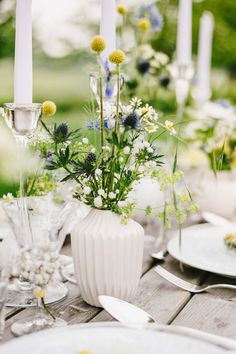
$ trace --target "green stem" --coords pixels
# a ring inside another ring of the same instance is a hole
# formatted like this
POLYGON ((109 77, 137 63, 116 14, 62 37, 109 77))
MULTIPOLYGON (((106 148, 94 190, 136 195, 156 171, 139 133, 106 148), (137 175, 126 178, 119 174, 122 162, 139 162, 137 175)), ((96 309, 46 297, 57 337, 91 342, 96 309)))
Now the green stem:
MULTIPOLYGON (((116 111, 115 126, 114 130, 116 134, 119 132, 119 115, 120 97, 120 65, 117 65, 117 88, 116 107, 116 111)), ((115 146, 114 144, 112 148, 111 161, 111 171, 110 186, 110 190, 112 190, 112 188, 114 177, 114 164, 115 150, 115 146)))
POLYGON ((116 121, 115 132, 118 133, 119 131, 119 114, 120 98, 120 65, 117 65, 117 91, 116 108, 116 121))
POLYGON ((104 124, 103 107, 103 78, 101 66, 99 63, 99 88, 100 106, 100 134, 101 150, 104 145, 104 124))
POLYGON ((53 320, 56 320, 56 318, 48 308, 45 303, 44 298, 41 298, 41 302, 45 312, 47 314, 53 318, 53 320))

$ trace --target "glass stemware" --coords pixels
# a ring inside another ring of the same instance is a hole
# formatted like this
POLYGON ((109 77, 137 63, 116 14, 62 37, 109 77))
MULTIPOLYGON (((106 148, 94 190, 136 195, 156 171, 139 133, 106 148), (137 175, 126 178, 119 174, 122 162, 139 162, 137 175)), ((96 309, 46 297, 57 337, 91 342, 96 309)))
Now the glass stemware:
POLYGON ((5 266, 0 266, 0 341, 2 339, 5 327, 5 305, 7 298, 7 292, 8 276, 5 268, 3 267, 5 266))
POLYGON ((12 333, 16 336, 19 336, 36 332, 45 329, 55 327, 59 327, 66 326, 67 322, 60 318, 54 317, 50 314, 46 312, 46 311, 43 307, 41 301, 41 299, 37 299, 37 304, 34 317, 30 317, 22 320, 17 321, 12 325, 11 329, 12 333))
POLYGON ((14 335, 19 336, 42 330, 47 328, 63 326, 67 324, 64 320, 53 315, 45 304, 45 297, 47 293, 49 283, 53 286, 56 285, 57 279, 59 278, 60 264, 59 256, 47 249, 47 245, 43 248, 35 247, 28 251, 22 253, 18 262, 20 262, 20 268, 27 279, 32 279, 34 284, 34 289, 33 293, 36 300, 37 298, 37 304, 34 315, 14 322, 11 328, 14 335))
MULTIPOLYGON (((58 253, 62 244, 61 237, 61 231, 66 215, 63 214, 66 207, 65 203, 61 203, 59 204, 54 202, 51 195, 47 196, 37 197, 29 197, 25 198, 27 203, 30 231, 32 235, 32 242, 29 242, 27 235, 23 231, 21 226, 22 221, 20 213, 21 203, 21 198, 16 198, 1 204, 7 216, 18 246, 19 250, 32 247, 44 247, 58 253)), ((25 280, 22 274, 19 275, 17 273, 12 275, 18 275, 18 283, 9 285, 9 298, 7 304, 8 306, 19 307, 35 306, 35 300, 33 296, 33 284, 25 280)), ((59 282, 54 286, 47 290, 46 303, 52 303, 60 300, 66 296, 68 292, 68 290, 64 283, 59 282)))
MULTIPOLYGON (((18 146, 19 156, 20 161, 21 159, 20 154, 24 155, 24 151, 28 148, 29 137, 32 136, 37 128, 38 124, 41 114, 42 105, 38 103, 36 104, 25 104, 6 103, 4 106, 4 118, 6 123, 8 127, 11 131, 15 138, 16 142, 18 146)), ((21 196, 19 213, 20 213, 22 233, 32 242, 32 237, 29 224, 28 211, 25 196, 24 184, 25 178, 23 168, 20 168, 19 180, 20 184, 20 198, 21 196)))

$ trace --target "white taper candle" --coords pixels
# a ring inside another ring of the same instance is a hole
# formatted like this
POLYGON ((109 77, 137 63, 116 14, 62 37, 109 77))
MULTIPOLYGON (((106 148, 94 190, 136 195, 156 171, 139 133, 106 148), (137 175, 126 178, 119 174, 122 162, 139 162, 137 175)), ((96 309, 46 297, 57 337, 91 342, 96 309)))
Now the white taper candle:
POLYGON ((32 0, 16 0, 16 23, 15 46, 15 58, 14 81, 14 102, 17 104, 32 104, 32 0))
POLYGON ((102 58, 104 61, 108 59, 111 52, 116 49, 116 1, 114 0, 101 0, 101 14, 100 31, 101 37, 102 35, 105 39, 106 43, 106 48, 101 54, 102 58))
POLYGON ((177 37, 176 60, 178 65, 188 65, 191 63, 192 49, 192 0, 179 0, 178 21, 177 37))
POLYGON ((211 69, 212 47, 212 41, 214 24, 213 15, 209 12, 205 12, 202 16, 200 21, 199 40, 198 49, 197 72, 196 81, 195 96, 196 100, 202 103, 208 100, 211 96, 211 86, 210 82, 211 76, 211 69))

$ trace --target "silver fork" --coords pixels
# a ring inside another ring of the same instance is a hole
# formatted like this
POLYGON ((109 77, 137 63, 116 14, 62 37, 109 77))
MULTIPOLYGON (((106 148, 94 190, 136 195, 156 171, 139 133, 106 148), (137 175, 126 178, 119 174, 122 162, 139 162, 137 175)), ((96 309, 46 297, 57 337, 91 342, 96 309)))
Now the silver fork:
POLYGON ((217 288, 224 288, 229 289, 236 290, 236 285, 224 284, 217 284, 205 286, 199 286, 188 282, 176 276, 169 272, 161 266, 158 266, 153 269, 160 275, 160 276, 167 280, 171 283, 182 289, 183 289, 192 293, 199 293, 204 292, 210 289, 217 288))

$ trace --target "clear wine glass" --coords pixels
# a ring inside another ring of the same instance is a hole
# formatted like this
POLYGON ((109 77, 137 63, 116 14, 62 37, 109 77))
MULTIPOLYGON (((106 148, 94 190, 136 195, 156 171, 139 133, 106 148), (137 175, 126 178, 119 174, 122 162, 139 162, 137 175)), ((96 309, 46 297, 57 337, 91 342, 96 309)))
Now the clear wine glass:
MULTIPOLYGON (((55 251, 59 252, 60 236, 60 231, 62 227, 64 218, 62 214, 64 207, 64 203, 58 204, 54 203, 51 196, 36 197, 26 197, 30 229, 32 237, 32 241, 31 242, 22 228, 22 220, 20 212, 21 206, 21 198, 15 198, 1 204, 7 216, 18 246, 19 250, 36 246, 40 246, 49 247, 51 251, 55 251)), ((8 306, 17 307, 26 307, 35 306, 35 300, 33 294, 33 285, 20 274, 17 283, 11 283, 9 286, 9 297, 7 303, 8 306)), ((68 291, 66 285, 59 281, 56 285, 47 290, 46 303, 52 303, 61 300, 67 295, 68 291)))
POLYGON ((60 318, 55 317, 53 318, 51 314, 47 314, 41 303, 41 299, 38 299, 34 317, 32 317, 17 321, 12 325, 11 329, 12 333, 16 336, 21 336, 23 335, 32 333, 45 329, 57 327, 62 327, 67 325, 67 322, 60 318))
POLYGON ((1 265, 0 268, 0 341, 2 340, 4 332, 5 326, 5 306, 7 298, 8 277, 8 273, 6 270, 5 265, 1 265))

